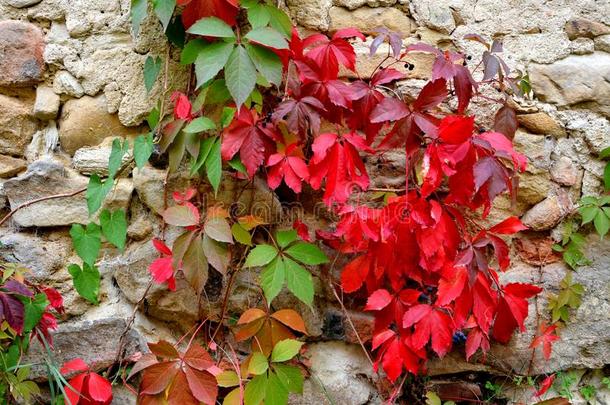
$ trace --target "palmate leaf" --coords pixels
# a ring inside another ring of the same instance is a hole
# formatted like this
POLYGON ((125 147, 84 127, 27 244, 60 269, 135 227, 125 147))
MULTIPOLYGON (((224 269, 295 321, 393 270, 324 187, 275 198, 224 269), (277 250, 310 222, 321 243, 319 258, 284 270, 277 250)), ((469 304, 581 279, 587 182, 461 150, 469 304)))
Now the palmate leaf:
POLYGON ((167 30, 170 21, 174 11, 176 4, 176 0, 153 0, 153 9, 155 13, 158 17, 164 28, 164 31, 167 30))
POLYGON ((275 363, 277 364, 273 364, 273 369, 279 380, 288 392, 298 393, 302 393, 303 389, 303 382, 304 380, 303 375, 298 367, 288 365, 284 364, 279 364, 275 363))
POLYGON ((270 304, 279 293, 284 285, 285 279, 285 264, 282 258, 276 256, 265 268, 261 273, 260 278, 260 284, 264 292, 268 304, 270 304))
POLYGON ((254 89, 256 82, 256 68, 246 50, 242 45, 237 45, 233 50, 227 61, 225 68, 225 77, 226 85, 233 99, 235 100, 237 107, 239 107, 243 104, 254 89))
POLYGON ((245 38, 252 42, 253 42, 273 48, 278 49, 288 49, 288 44, 284 38, 279 32, 274 29, 270 27, 261 27, 259 28, 255 28, 246 34, 245 38))
POLYGON ((277 85, 281 84, 283 66, 279 56, 273 52, 263 47, 251 44, 246 44, 245 48, 258 72, 270 83, 277 85))
POLYGON ((211 149, 207 158, 205 161, 206 173, 208 180, 212 186, 214 190, 214 194, 217 195, 220 182, 222 175, 221 143, 220 137, 215 137, 211 147, 211 149))
POLYGON ((285 276, 288 289, 300 300, 311 307, 313 302, 314 292, 314 287, 311 273, 294 261, 287 257, 284 257, 283 260, 285 264, 285 276))
POLYGON ((208 262, 203 249, 202 236, 198 235, 192 239, 182 259, 182 268, 186 279, 193 288, 197 294, 200 294, 208 278, 208 262))
POLYGON ((131 0, 130 15, 131 15, 132 29, 134 37, 137 37, 139 34, 140 26, 147 14, 147 0, 131 0))
POLYGON ((92 215, 99 210, 102 205, 105 198, 112 188, 114 181, 112 177, 108 178, 103 182, 97 174, 94 174, 90 177, 86 193, 86 197, 89 215, 92 215))
POLYGON ((256 376, 251 380, 247 384, 244 391, 244 397, 245 405, 258 405, 266 398, 267 386, 267 374, 262 374, 256 376))
POLYGON ((152 56, 148 56, 145 62, 143 70, 144 78, 144 82, 147 93, 149 93, 154 85, 155 82, 160 72, 161 68, 162 62, 160 57, 153 58, 152 56))
POLYGON ((288 392, 276 374, 270 371, 268 377, 266 394, 265 395, 265 405, 285 405, 288 401, 288 392))
POLYGON ((270 245, 258 245, 253 249, 249 253, 244 264, 244 267, 256 267, 266 265, 272 261, 278 254, 277 249, 270 245))
POLYGON ((317 265, 327 263, 328 259, 324 253, 315 245, 309 243, 303 242, 294 244, 284 251, 288 254, 288 255, 302 263, 310 265, 317 265))
POLYGON ((154 149, 153 138, 153 133, 149 133, 144 135, 139 135, 134 141, 133 154, 137 169, 141 169, 146 163, 152 154, 154 149))
POLYGON ((296 356, 299 352, 304 343, 293 339, 287 339, 281 341, 277 343, 273 349, 271 356, 271 362, 284 362, 291 359, 296 356))

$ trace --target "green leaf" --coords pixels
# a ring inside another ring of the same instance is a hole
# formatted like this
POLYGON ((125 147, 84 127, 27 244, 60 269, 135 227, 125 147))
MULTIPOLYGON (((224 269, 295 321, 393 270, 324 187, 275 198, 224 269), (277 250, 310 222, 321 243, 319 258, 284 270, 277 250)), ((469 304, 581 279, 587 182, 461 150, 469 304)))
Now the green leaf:
POLYGON ((131 6, 130 10, 133 34, 136 38, 139 34, 140 26, 147 14, 147 0, 131 0, 131 6))
POLYGON ((240 156, 236 155, 228 162, 229 166, 233 168, 235 170, 247 176, 247 171, 244 164, 241 161, 240 156))
POLYGON ((291 359, 296 356, 299 352, 304 343, 293 339, 286 339, 278 342, 273 349, 271 356, 271 362, 284 362, 291 359))
POLYGON ((263 27, 259 28, 256 28, 252 30, 245 35, 245 38, 253 42, 257 43, 276 49, 288 49, 288 44, 283 36, 276 30, 272 28, 268 27, 263 27))
POLYGON ((167 30, 168 25, 173 14, 176 4, 176 0, 153 0, 153 9, 160 21, 164 28, 164 31, 167 30))
POLYGON ((208 278, 208 262, 203 250, 202 239, 200 234, 193 238, 182 259, 183 265, 183 272, 186 280, 193 288, 195 292, 199 295, 202 291, 208 278))
POLYGON ((238 223, 234 223, 231 228, 231 231, 233 236, 235 240, 244 245, 251 246, 252 244, 251 236, 249 232, 245 229, 238 223))
POLYGON ((89 215, 92 215, 99 210, 107 194, 109 193, 113 186, 114 181, 112 177, 107 178, 103 183, 98 174, 94 174, 90 177, 86 193, 86 197, 89 215))
POLYGON ((244 47, 238 44, 231 54, 225 66, 225 78, 227 87, 232 97, 235 101, 239 108, 248 97, 255 87, 256 79, 256 68, 244 47))
POLYGON ((208 93, 205 103, 207 105, 221 105, 225 103, 232 98, 229 92, 224 79, 218 79, 209 83, 209 86, 207 87, 208 93))
POLYGON ((225 38, 235 39, 235 35, 232 28, 222 20, 216 17, 207 17, 199 20, 194 24, 187 30, 188 33, 210 37, 225 38))
POLYGON ((78 255, 83 261, 91 266, 93 266, 98 255, 101 244, 101 229, 96 223, 89 223, 85 228, 79 224, 73 224, 70 231, 70 235, 75 249, 78 255))
POLYGON ((214 129, 216 129, 216 125, 210 118, 206 117, 198 117, 190 122, 183 130, 184 132, 189 133, 198 133, 214 129))
POLYGON ((180 60, 180 64, 184 65, 188 65, 194 63, 200 53, 205 47, 208 43, 202 39, 197 38, 188 42, 184 47, 181 53, 180 60))
POLYGON ((180 131, 176 136, 174 140, 171 144, 168 151, 169 159, 169 169, 170 173, 175 173, 180 165, 184 156, 186 145, 186 136, 184 132, 180 131))
POLYGON ((610 158, 610 147, 605 147, 599 154, 599 158, 601 159, 605 159, 610 158))
POLYGON ((227 246, 223 243, 218 242, 214 240, 207 235, 203 235, 203 246, 205 254, 210 264, 219 272, 224 275, 226 274, 228 265, 230 260, 230 253, 228 250, 227 246))
POLYGON ((115 138, 112 144, 111 153, 109 157, 108 170, 110 179, 114 177, 122 165, 123 157, 129 150, 129 142, 125 139, 122 143, 120 138, 115 138))
POLYGON ((313 302, 314 292, 313 280, 311 274, 304 268, 297 263, 286 257, 284 257, 285 269, 285 275, 288 289, 300 300, 311 307, 313 302))
POLYGON ((220 124, 221 128, 225 128, 229 126, 233 120, 234 117, 236 112, 236 109, 232 107, 223 107, 223 108, 220 120, 220 124))
POLYGON ((153 138, 153 133, 149 133, 145 135, 140 135, 135 139, 134 144, 133 152, 134 158, 137 168, 141 169, 148 161, 154 149, 153 138))
POLYGON ((281 83, 283 66, 279 56, 270 50, 256 45, 246 44, 245 47, 254 65, 260 74, 270 83, 278 85, 281 83))
POLYGON ((191 170, 190 174, 192 178, 203 166, 209 155, 211 149, 216 137, 206 138, 206 139, 202 140, 199 149, 199 153, 197 158, 191 166, 191 170))
POLYGON ((220 137, 215 137, 211 149, 207 158, 205 162, 206 172, 208 179, 214 190, 214 195, 217 195, 220 182, 222 175, 221 143, 220 137))
POLYGON ((285 248, 286 247, 297 239, 297 234, 296 230, 292 229, 287 229, 289 230, 281 230, 277 231, 276 236, 276 240, 278 244, 281 248, 285 248))
POLYGON ((302 394, 303 390, 303 382, 304 380, 303 375, 298 367, 293 366, 279 363, 277 363, 272 366, 275 373, 284 387, 287 391, 295 393, 302 394))
POLYGON ((95 266, 90 266, 86 263, 84 263, 82 268, 75 264, 69 265, 68 270, 73 279, 73 283, 76 290, 83 298, 96 305, 98 304, 98 297, 100 282, 100 274, 98 270, 95 266))
POLYGON ((271 17, 270 20, 270 25, 278 31, 287 38, 290 38, 292 33, 292 23, 289 16, 283 11, 272 5, 267 5, 267 9, 271 17))
POLYGON ((281 257, 276 257, 267 265, 260 275, 260 285, 263 290, 268 305, 270 306, 273 300, 279 293, 284 285, 285 277, 285 263, 281 257))
POLYGON ((144 67, 144 79, 145 87, 148 94, 150 92, 156 80, 161 69, 162 62, 160 57, 153 58, 152 56, 148 56, 145 62, 144 67))
POLYGON ((204 228, 204 232, 210 237, 218 242, 233 243, 231 231, 228 221, 224 218, 218 217, 213 217, 206 220, 204 228))
POLYGON ((197 88, 198 88, 215 77, 222 68, 226 65, 229 58, 235 47, 234 43, 229 43, 220 41, 212 43, 205 44, 199 53, 195 61, 195 72, 197 79, 197 88))
POLYGON ((268 361, 266 356, 260 352, 253 352, 248 365, 248 372, 254 375, 258 375, 262 374, 266 372, 268 368, 268 361))
POLYGON ((186 38, 186 34, 182 20, 179 16, 174 16, 170 21, 166 30, 165 34, 171 44, 172 44, 179 48, 183 48, 185 44, 186 38))
POLYGON ((265 4, 259 3, 249 8, 248 7, 247 16, 248 20, 253 28, 258 28, 266 26, 269 22, 271 16, 265 4))
POLYGON ((274 373, 270 371, 269 374, 267 384, 267 388, 265 396, 265 405, 286 405, 288 401, 288 392, 283 385, 279 379, 274 373))
POLYGON ((300 242, 289 247, 289 248, 284 251, 293 258, 305 264, 312 265, 316 265, 328 262, 328 259, 324 253, 315 245, 308 243, 304 242, 300 242))
POLYGON ((582 217, 582 223, 583 225, 592 221, 593 221, 599 210, 599 208, 595 206, 587 206, 585 207, 581 207, 580 206, 579 211, 582 217))
POLYGON ((265 244, 261 244, 252 249, 245 260, 244 267, 258 267, 263 266, 271 262, 278 254, 278 252, 276 248, 270 245, 265 244))
POLYGON ((259 405, 265 398, 266 393, 267 389, 267 378, 266 374, 262 374, 256 376, 251 380, 247 384, 244 391, 244 395, 245 405, 259 405))
POLYGON ((602 238, 607 234, 610 228, 610 220, 602 210, 598 210, 598 212, 594 220, 594 226, 597 232, 600 236, 602 238))
POLYGON ((24 319, 23 332, 27 333, 33 330, 40 320, 46 308, 49 304, 49 301, 44 293, 40 293, 35 295, 34 299, 25 298, 23 304, 24 302, 24 319))
POLYGON ((158 107, 154 107, 149 113, 147 117, 147 122, 151 130, 155 129, 159 122, 160 117, 160 113, 158 107))
POLYGON ((610 162, 606 164, 604 171, 603 177, 604 181, 604 185, 605 191, 609 191, 610 189, 610 162))
POLYGON ((121 250, 123 250, 125 246, 128 225, 125 212, 121 210, 116 210, 112 212, 105 209, 100 213, 100 221, 102 232, 106 239, 115 246, 121 250))

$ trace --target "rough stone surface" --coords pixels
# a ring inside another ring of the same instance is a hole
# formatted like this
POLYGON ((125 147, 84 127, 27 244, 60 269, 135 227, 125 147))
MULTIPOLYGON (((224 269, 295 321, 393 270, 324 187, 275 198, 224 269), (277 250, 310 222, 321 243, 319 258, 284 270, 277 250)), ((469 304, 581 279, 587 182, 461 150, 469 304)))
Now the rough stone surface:
POLYGON ((563 156, 558 160, 554 163, 551 169, 551 175, 554 181, 562 185, 567 186, 572 186, 576 184, 579 179, 579 172, 575 164, 569 157, 563 156))
MULTIPOLYGON (((31 164, 25 174, 9 180, 3 184, 12 209, 22 204, 39 198, 57 194, 70 193, 86 187, 89 179, 65 168, 59 161, 45 160, 40 160, 31 164)), ((90 220, 84 193, 84 191, 73 197, 57 198, 34 204, 15 213, 12 219, 17 225, 25 227, 35 226, 40 227, 69 225, 76 223, 87 224, 90 220)), ((104 206, 110 209, 126 208, 129 202, 133 187, 130 179, 120 179, 115 187, 108 195, 104 206)))
POLYGON ((31 116, 32 108, 32 104, 30 100, 22 100, 18 98, 5 96, 0 93, 0 153, 18 156, 23 156, 26 147, 30 142, 37 127, 36 120, 31 116))
MULTIPOLYGON (((77 357, 82 359, 94 370, 102 370, 114 362, 117 352, 117 342, 127 325, 125 319, 116 317, 62 323, 57 331, 51 332, 54 344, 54 354, 56 361, 60 364, 77 357)), ((25 359, 29 363, 39 363, 32 366, 30 377, 35 379, 47 376, 47 371, 43 361, 46 351, 35 338, 25 359)), ((130 329, 127 334, 126 345, 126 351, 128 356, 138 351, 146 351, 146 345, 137 331, 130 329)))
POLYGON ((329 14, 330 21, 329 26, 330 31, 336 31, 343 28, 354 27, 358 29, 363 33, 369 35, 375 35, 375 30, 381 27, 385 27, 391 31, 400 32, 403 36, 407 36, 413 29, 414 25, 410 19, 403 12, 396 8, 386 8, 382 7, 374 8, 367 7, 361 8, 351 11, 342 7, 331 7, 329 14))
POLYGON ((526 114, 521 114, 517 116, 518 122, 530 132, 536 134, 552 135, 558 137, 565 135, 565 131, 558 122, 546 113, 542 112, 536 112, 538 113, 526 114))
POLYGON ((572 19, 566 23, 565 28, 566 33, 571 40, 573 40, 580 37, 591 38, 610 33, 610 27, 609 27, 602 23, 584 18, 575 18, 577 19, 572 19))
POLYGON ((9 178, 17 174, 25 169, 27 165, 24 160, 4 155, 0 155, 0 178, 9 178))
POLYGON ((7 21, 0 21, 0 86, 29 86, 41 81, 43 73, 45 68, 43 58, 44 40, 41 29, 35 25, 26 22, 6 20, 7 21))
MULTIPOLYGON (((72 161, 74 168, 83 174, 89 175, 95 173, 101 176, 108 176, 108 163, 112 148, 112 143, 115 137, 107 137, 99 146, 84 147, 77 150, 74 154, 72 161)), ((131 159, 131 152, 124 155, 122 160, 124 164, 131 159)))
POLYGON ((69 100, 64 104, 59 122, 59 136, 62 149, 71 155, 75 153, 77 149, 86 146, 96 146, 106 138, 110 136, 128 136, 135 135, 139 132, 134 129, 125 128, 120 122, 117 116, 107 112, 107 104, 104 95, 93 98, 88 96, 77 99, 69 100))
POLYGON ((338 6, 344 7, 350 10, 354 10, 366 5, 370 7, 389 7, 395 5, 397 2, 397 0, 335 0, 334 4, 338 6))
POLYGON ((41 0, 6 0, 6 3, 11 6, 17 8, 23 8, 32 6, 37 4, 41 2, 41 0))
POLYGON ((607 80, 610 74, 610 54, 602 52, 596 52, 589 55, 573 55, 549 65, 534 65, 529 72, 534 93, 544 101, 552 103, 562 107, 573 105, 580 107, 588 107, 606 116, 610 116, 610 84, 607 80))
POLYGON ((371 365, 359 345, 349 345, 342 342, 330 342, 316 343, 309 346, 306 355, 311 365, 310 372, 315 378, 308 379, 304 389, 304 395, 292 404, 327 404, 332 403, 350 405, 359 405, 366 404, 373 397, 374 389, 372 385, 367 379, 373 377, 373 371, 371 365), (326 396, 332 398, 330 402, 326 396))
POLYGON ((456 24, 452 10, 445 4, 441 2, 431 2, 424 0, 413 0, 409 2, 412 15, 420 24, 444 33, 448 34, 452 32, 456 26, 456 24))
POLYGON ((329 27, 329 18, 328 14, 333 0, 287 0, 286 3, 291 14, 297 23, 307 28, 323 31, 327 31, 329 27))
POLYGON ((530 209, 522 218, 522 222, 531 229, 537 231, 541 231, 551 229, 561 221, 572 209, 573 205, 568 196, 564 193, 560 191, 558 194, 551 195, 530 209))
POLYGON ((51 88, 44 86, 39 86, 36 90, 36 97, 33 109, 33 113, 35 117, 44 120, 55 119, 58 113, 60 104, 60 98, 51 88))
POLYGON ((55 77, 53 84, 53 89, 55 93, 60 94, 66 94, 66 95, 78 98, 82 97, 85 93, 84 89, 78 81, 73 75, 66 71, 60 71, 55 77))

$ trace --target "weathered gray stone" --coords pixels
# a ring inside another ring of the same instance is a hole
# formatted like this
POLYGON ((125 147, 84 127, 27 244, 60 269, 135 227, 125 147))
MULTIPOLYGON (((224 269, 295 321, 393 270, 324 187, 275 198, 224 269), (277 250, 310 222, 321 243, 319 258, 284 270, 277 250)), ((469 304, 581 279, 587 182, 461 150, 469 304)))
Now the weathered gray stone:
POLYGON ((5 21, 0 21, 0 86, 12 86, 16 87, 29 86, 40 81, 45 69, 43 58, 44 42, 42 31, 36 26, 27 22, 7 20, 5 21))
POLYGON ((18 263, 30 270, 26 276, 30 279, 39 282, 48 282, 51 274, 66 266, 66 262, 70 257, 72 253, 72 243, 68 234, 63 232, 52 232, 40 235, 34 233, 18 232, 2 232, 0 239, 0 257, 4 261, 18 263))
POLYGON ((30 142, 37 126, 36 121, 31 115, 32 107, 31 101, 6 96, 0 94, 0 153, 18 156, 23 156, 26 147, 30 142))
MULTIPOLYGON (((127 319, 115 317, 103 318, 103 319, 67 322, 60 324, 56 331, 51 332, 54 345, 53 355, 56 361, 61 365, 67 361, 76 358, 81 358, 94 370, 102 370, 115 362, 118 348, 117 344, 122 334, 127 328, 127 319)), ((46 355, 46 349, 34 338, 27 354, 24 359, 28 364, 33 362, 30 378, 39 379, 48 377, 44 359, 46 355)), ((146 352, 147 350, 145 342, 136 330, 130 327, 127 331, 125 350, 128 356, 138 352, 146 352)))
POLYGON ((60 98, 51 88, 44 86, 39 86, 36 90, 36 97, 33 109, 34 116, 43 120, 55 119, 58 113, 60 104, 60 98))
POLYGON ((8 4, 13 7, 18 8, 23 8, 27 7, 32 6, 41 2, 41 0, 6 0, 7 4, 8 4))
POLYGON ((330 404, 359 405, 366 404, 374 395, 374 388, 369 379, 373 378, 374 373, 372 367, 360 346, 347 344, 342 342, 332 341, 310 344, 305 355, 311 364, 310 372, 313 378, 306 380, 302 397, 293 396, 290 403, 294 405, 309 404, 330 404))
POLYGON ((420 25, 424 25, 430 28, 434 29, 443 33, 448 34, 452 32, 456 26, 456 24, 452 10, 446 4, 439 2, 432 2, 425 0, 411 0, 410 3, 411 14, 420 25))
POLYGON ((17 174, 25 169, 28 164, 23 160, 4 155, 0 155, 0 178, 9 178, 17 174))
MULTIPOLYGON (((70 169, 66 169, 61 163, 51 160, 40 160, 31 164, 25 174, 9 180, 3 184, 12 210, 22 204, 39 198, 59 194, 71 193, 86 187, 88 183, 88 178, 80 175, 70 169)), ((74 223, 86 224, 92 220, 89 216, 84 191, 72 197, 66 197, 51 199, 31 205, 16 212, 12 219, 18 226, 28 227, 33 226, 41 227, 70 225, 74 223)), ((133 189, 131 179, 120 179, 105 199, 104 206, 110 209, 126 209, 129 203, 133 189)))
POLYGON ((581 55, 590 54, 594 52, 595 45, 593 40, 588 38, 577 38, 570 43, 570 51, 572 54, 581 55))
POLYGON ((519 59, 539 63, 550 63, 570 55, 570 47, 571 43, 565 34, 542 32, 525 35, 512 35, 504 38, 504 55, 517 55, 519 59))
POLYGON ((356 28, 366 35, 375 35, 376 29, 384 27, 392 31, 398 32, 407 37, 414 28, 416 24, 401 11, 395 8, 386 8, 382 7, 374 8, 366 7, 357 9, 353 11, 348 10, 342 7, 331 7, 329 14, 330 21, 329 26, 329 31, 333 32, 345 28, 352 27, 356 28))
POLYGON ((528 159, 528 165, 527 170, 534 175, 545 171, 550 168, 550 156, 554 146, 553 141, 540 135, 531 134, 520 129, 518 129, 513 140, 514 148, 519 152, 523 153, 528 159))
POLYGON ((397 2, 397 0, 334 0, 334 5, 344 7, 350 10, 354 10, 366 5, 370 7, 389 7, 395 5, 397 2))
POLYGON ((63 107, 61 117, 59 123, 59 136, 62 149, 72 155, 78 149, 85 146, 96 146, 106 138, 112 136, 128 137, 138 135, 137 129, 124 127, 120 122, 117 116, 107 113, 106 99, 103 95, 94 98, 88 96, 73 100, 68 100, 63 107))
POLYGON ((71 36, 78 37, 88 34, 96 34, 122 32, 129 33, 129 8, 124 6, 120 0, 73 0, 66 3, 66 9, 65 13, 66 25, 71 36))
POLYGON ((608 35, 603 35, 596 38, 595 38, 594 42, 595 50, 602 51, 609 53, 610 53, 610 34, 606 34, 608 35))
POLYGON ((529 72, 533 89, 536 95, 544 101, 556 104, 561 107, 574 106, 581 108, 589 108, 606 116, 610 116, 610 82, 606 81, 610 74, 610 54, 602 52, 596 52, 589 55, 573 55, 549 65, 533 65, 529 72))
POLYGON ((79 82, 73 75, 66 71, 61 71, 56 74, 53 84, 53 89, 55 93, 60 94, 65 94, 74 97, 79 98, 84 95, 84 90, 82 86, 79 82))

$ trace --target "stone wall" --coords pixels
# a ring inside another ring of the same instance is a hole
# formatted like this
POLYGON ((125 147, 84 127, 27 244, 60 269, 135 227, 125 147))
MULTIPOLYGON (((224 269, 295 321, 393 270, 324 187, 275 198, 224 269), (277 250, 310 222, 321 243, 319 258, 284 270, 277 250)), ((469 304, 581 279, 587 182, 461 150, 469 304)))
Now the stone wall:
MULTIPOLYGON (((456 373, 539 373, 582 368, 583 380, 599 378, 599 370, 610 363, 610 244, 591 235, 587 251, 592 264, 579 270, 574 279, 587 287, 583 303, 562 333, 549 362, 537 359, 528 371, 529 348, 537 313, 545 318, 547 294, 555 292, 566 268, 554 254, 540 262, 539 251, 548 249, 562 222, 582 195, 600 194, 604 163, 595 156, 610 143, 610 2, 602 0, 444 0, 286 0, 286 8, 302 30, 332 31, 352 25, 371 35, 379 25, 401 33, 405 44, 423 41, 446 48, 459 47, 477 60, 483 50, 479 44, 463 40, 464 34, 475 33, 504 40, 504 57, 512 68, 529 73, 536 100, 514 99, 521 127, 515 138, 516 147, 530 159, 527 171, 521 178, 517 207, 504 200, 493 215, 518 215, 534 230, 512 245, 514 265, 504 278, 540 283, 546 290, 531 306, 528 332, 514 337, 509 346, 493 348, 486 361, 464 362, 460 350, 442 361, 432 362, 430 371, 440 382, 456 373)), ((0 209, 3 215, 17 205, 46 195, 70 192, 86 186, 90 173, 104 171, 113 137, 132 137, 143 132, 144 119, 163 89, 158 82, 147 96, 141 68, 148 55, 169 55, 164 36, 153 18, 145 20, 141 35, 134 40, 129 30, 129 0, 0 0, 0 209)), ((122 253, 106 245, 99 266, 102 275, 101 306, 93 307, 75 294, 66 265, 76 259, 68 233, 69 224, 89 221, 84 194, 37 204, 19 212, 0 231, 0 256, 7 261, 17 261, 32 269, 30 277, 58 288, 66 298, 67 313, 57 333, 60 360, 79 356, 101 368, 114 360, 114 345, 149 282, 147 267, 155 255, 149 239, 159 234, 165 172, 150 165, 121 180, 106 204, 129 209, 128 248, 122 253)), ((314 344, 307 350, 313 378, 307 380, 304 398, 294 398, 294 403, 327 403, 329 395, 337 405, 379 403, 374 375, 353 333, 328 288, 319 283, 317 305, 310 311, 285 294, 276 299, 280 307, 296 307, 303 313, 314 344)), ((213 317, 227 284, 219 277, 210 277, 207 301, 199 304, 193 291, 181 280, 175 294, 156 286, 150 291, 130 333, 130 351, 142 350, 145 340, 177 339, 202 311, 213 317)), ((243 271, 233 285, 228 312, 235 313, 261 302, 253 283, 255 274, 243 271)), ((423 54, 406 60, 415 65, 401 89, 407 92, 420 88, 429 74, 432 60, 423 54)), ((380 61, 381 56, 368 57, 368 44, 357 42, 358 70, 365 78, 380 61)), ((189 73, 178 63, 178 54, 170 54, 170 88, 185 88, 189 73)), ((476 102, 471 108, 483 125, 489 125, 496 106, 476 102)), ((350 316, 362 336, 370 336, 371 316, 353 311, 350 316)), ((370 166, 373 182, 378 186, 396 184, 401 179, 370 166)), ((257 183, 242 199, 276 199, 263 183, 257 183)), ((399 154, 388 154, 389 163, 399 168, 404 161, 399 154)), ((169 180, 179 189, 189 182, 180 174, 169 180)), ((307 216, 312 226, 325 226, 326 219, 307 216)), ((117 395, 116 403, 133 403, 128 395, 117 395)), ((234 197, 228 184, 223 195, 228 202, 234 197)), ((607 393, 598 393, 600 403, 610 403, 607 393)), ((167 235, 170 240, 176 233, 170 228, 167 235)))

